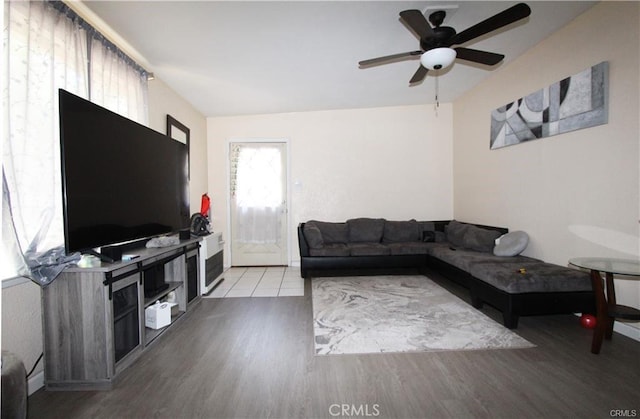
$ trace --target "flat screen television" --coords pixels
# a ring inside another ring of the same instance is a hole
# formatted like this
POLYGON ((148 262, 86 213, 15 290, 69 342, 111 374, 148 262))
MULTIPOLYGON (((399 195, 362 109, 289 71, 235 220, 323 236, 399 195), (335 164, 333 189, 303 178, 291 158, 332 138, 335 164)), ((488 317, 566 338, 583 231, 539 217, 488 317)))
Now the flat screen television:
POLYGON ((175 232, 189 226, 188 172, 188 154, 186 145, 158 132, 68 92, 60 88, 59 95, 60 134, 65 248, 67 253, 75 252, 92 253, 98 248, 113 245, 122 245, 135 241, 175 232))

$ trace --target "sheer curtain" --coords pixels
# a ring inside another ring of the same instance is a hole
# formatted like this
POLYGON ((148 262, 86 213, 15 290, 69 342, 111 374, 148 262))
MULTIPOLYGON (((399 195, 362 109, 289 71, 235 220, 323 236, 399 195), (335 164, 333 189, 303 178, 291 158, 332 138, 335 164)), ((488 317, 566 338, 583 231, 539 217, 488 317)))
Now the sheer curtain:
MULTIPOLYGON (((58 135, 58 88, 63 88, 86 98, 88 91, 86 34, 77 21, 69 18, 45 2, 21 2, 5 2, 3 96, 4 139, 3 144, 3 173, 7 199, 10 195, 11 215, 3 210, 3 226, 14 227, 19 247, 24 252, 40 252, 62 245, 64 241, 63 233, 61 199, 61 178, 58 135), (4 217, 12 215, 13 223, 5 222, 4 217)), ((24 263, 21 255, 16 255, 14 246, 10 255, 3 255, 3 261, 14 261, 3 265, 3 277, 16 273, 25 274, 24 263)), ((3 231, 3 239, 11 239, 11 232, 3 231)))
POLYGON ((231 192, 234 199, 237 223, 237 230, 234 234, 234 239, 241 243, 268 244, 279 243, 281 238, 280 216, 284 199, 282 185, 282 156, 280 147, 268 144, 233 144, 231 152, 232 170, 231 176, 232 188, 231 192))
POLYGON ((134 68, 135 77, 118 68, 120 60, 112 59, 113 54, 104 52, 104 43, 96 42, 96 32, 60 2, 4 1, 3 120, 4 132, 2 152, 3 185, 2 238, 2 268, 0 279, 17 276, 34 276, 34 269, 28 270, 26 263, 48 255, 57 258, 64 255, 61 249, 64 243, 63 224, 58 112, 58 89, 62 88, 82 97, 89 98, 92 90, 99 95, 94 102, 143 123, 147 122, 146 101, 146 75, 134 68), (93 59, 94 52, 98 57, 89 75, 88 65, 93 59), (110 68, 102 77, 98 76, 103 65, 110 68))
POLYGON ((135 63, 129 58, 110 44, 105 42, 101 36, 97 36, 92 39, 90 48, 91 52, 90 69, 90 95, 93 102, 145 125, 148 123, 147 100, 147 89, 146 72, 140 71, 135 63))

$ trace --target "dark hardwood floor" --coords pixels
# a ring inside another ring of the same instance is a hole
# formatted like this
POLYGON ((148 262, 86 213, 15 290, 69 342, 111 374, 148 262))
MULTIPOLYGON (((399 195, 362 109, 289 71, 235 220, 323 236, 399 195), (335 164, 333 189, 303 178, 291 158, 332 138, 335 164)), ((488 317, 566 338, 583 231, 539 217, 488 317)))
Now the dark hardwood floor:
MULTIPOLYGON (((310 284, 307 280, 303 297, 203 299, 178 327, 168 331, 140 359, 124 372, 113 390, 102 392, 49 392, 40 390, 29 398, 29 418, 320 418, 345 417, 419 418, 556 418, 560 417, 583 418, 636 417, 640 416, 640 343, 616 333, 611 342, 605 340, 600 355, 590 354, 592 332, 580 327, 578 318, 574 315, 523 317, 516 332, 538 346, 530 349, 319 356, 314 355, 310 284)), ((464 291, 444 280, 441 284, 468 301, 464 291)), ((483 311, 500 322, 500 313, 487 306, 483 311)), ((436 273, 428 275, 437 282, 441 281, 436 273)))

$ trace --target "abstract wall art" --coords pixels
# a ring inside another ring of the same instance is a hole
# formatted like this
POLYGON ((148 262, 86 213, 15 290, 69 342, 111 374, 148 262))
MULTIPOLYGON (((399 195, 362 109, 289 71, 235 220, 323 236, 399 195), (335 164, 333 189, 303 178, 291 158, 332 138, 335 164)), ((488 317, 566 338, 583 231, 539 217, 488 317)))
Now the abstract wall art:
POLYGON ((608 62, 602 62, 583 71, 496 109, 491 114, 490 150, 529 141, 608 123, 608 62))

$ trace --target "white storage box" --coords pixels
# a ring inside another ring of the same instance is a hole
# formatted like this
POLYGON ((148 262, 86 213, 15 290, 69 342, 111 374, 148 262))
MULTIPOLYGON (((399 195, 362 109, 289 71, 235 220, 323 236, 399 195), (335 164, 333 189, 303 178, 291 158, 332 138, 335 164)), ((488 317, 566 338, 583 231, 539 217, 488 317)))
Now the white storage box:
POLYGON ((169 325, 171 322, 171 303, 158 303, 150 306, 145 309, 145 326, 154 329, 159 329, 169 325))

